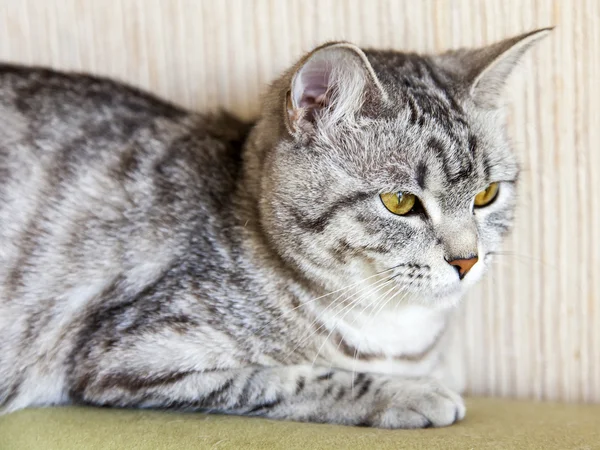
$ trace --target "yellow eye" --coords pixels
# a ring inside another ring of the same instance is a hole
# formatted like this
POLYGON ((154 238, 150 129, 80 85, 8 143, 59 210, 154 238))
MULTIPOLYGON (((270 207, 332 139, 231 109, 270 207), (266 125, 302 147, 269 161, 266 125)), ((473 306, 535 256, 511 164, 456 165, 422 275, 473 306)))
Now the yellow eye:
POLYGON ((400 192, 395 193, 388 193, 380 194, 381 201, 388 210, 394 214, 399 215, 404 215, 410 212, 413 208, 417 200, 415 196, 412 194, 400 192))
POLYGON ((491 183, 487 188, 476 195, 474 201, 474 205, 477 207, 481 207, 489 205, 496 197, 498 193, 499 189, 498 183, 491 183))

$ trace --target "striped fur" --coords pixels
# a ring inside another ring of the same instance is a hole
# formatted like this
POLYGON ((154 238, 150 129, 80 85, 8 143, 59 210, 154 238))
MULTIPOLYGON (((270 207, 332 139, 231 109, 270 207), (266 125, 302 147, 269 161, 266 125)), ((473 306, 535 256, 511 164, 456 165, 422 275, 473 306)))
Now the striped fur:
POLYGON ((10 412, 27 406, 78 403, 112 406, 202 410, 296 420, 394 428, 445 426, 465 416, 460 395, 462 381, 452 369, 445 333, 454 306, 465 290, 483 274, 489 257, 511 225, 518 168, 508 144, 498 100, 500 88, 518 57, 546 32, 539 31, 481 49, 430 56, 359 49, 348 43, 326 44, 305 57, 273 84, 266 96, 261 116, 252 126, 227 115, 210 116, 192 113, 116 82, 84 75, 0 64, 0 412, 10 412), (380 192, 415 192, 424 207, 408 217, 392 216, 379 201, 380 192), (501 182, 500 195, 488 208, 473 211, 473 197, 491 182, 501 182), (481 260, 462 281, 447 260, 465 257, 477 252, 481 260))

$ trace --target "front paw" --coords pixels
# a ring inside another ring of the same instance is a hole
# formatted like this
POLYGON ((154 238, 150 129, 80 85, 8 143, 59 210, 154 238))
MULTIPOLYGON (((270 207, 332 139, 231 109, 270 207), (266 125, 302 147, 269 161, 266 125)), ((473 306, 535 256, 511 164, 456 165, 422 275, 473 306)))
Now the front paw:
POLYGON ((466 410, 463 400, 460 396, 437 381, 432 379, 405 379, 390 381, 382 385, 375 397, 376 410, 366 421, 363 425, 385 428, 420 428, 448 426, 464 418, 466 410))

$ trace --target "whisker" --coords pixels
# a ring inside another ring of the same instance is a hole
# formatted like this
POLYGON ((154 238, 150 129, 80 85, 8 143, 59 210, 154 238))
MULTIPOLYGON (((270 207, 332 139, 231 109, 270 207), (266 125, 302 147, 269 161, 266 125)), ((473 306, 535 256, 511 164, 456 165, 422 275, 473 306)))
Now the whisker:
POLYGON ((343 293, 334 299, 330 305, 328 305, 310 325, 311 326, 317 321, 319 317, 329 310, 330 306, 348 301, 355 297, 358 294, 366 290, 368 290, 378 285, 382 284, 382 282, 388 282, 384 279, 376 281, 373 285, 368 285, 363 287, 355 292, 351 295, 349 297, 343 298, 344 294, 343 293))
MULTIPOLYGON (((390 281, 390 279, 383 279, 377 281, 372 285, 367 286, 357 291, 349 297, 342 300, 340 300, 341 296, 336 299, 326 308, 318 314, 316 318, 313 320, 309 326, 309 331, 313 326, 329 309, 333 304, 337 304, 342 303, 349 300, 354 297, 362 291, 370 289, 374 289, 379 286, 390 281)), ((294 349, 287 354, 286 358, 302 345, 305 342, 316 333, 320 331, 324 326, 325 328, 325 323, 323 323, 313 331, 309 335, 302 339, 294 349)), ((341 313, 347 308, 358 302, 364 296, 359 296, 357 299, 352 301, 348 304, 343 307, 336 315, 341 313)))
MULTIPOLYGON (((410 292, 405 290, 410 286, 406 286, 399 289, 389 298, 382 303, 378 310, 373 312, 368 323, 362 326, 362 330, 363 329, 370 325, 377 316, 382 309, 400 293, 405 293, 401 299, 401 300, 405 298, 410 292)), ((357 357, 360 353, 360 348, 364 339, 361 340, 356 348, 354 353, 352 373, 353 374, 355 373, 357 357)))
POLYGON ((368 280, 394 270, 400 266, 395 266, 376 273, 348 286, 336 290, 320 296, 305 302, 306 303, 312 302, 316 300, 321 299, 330 295, 353 288, 354 287, 363 283, 368 280))
MULTIPOLYGON (((352 368, 351 389, 352 393, 354 390, 354 375, 356 372, 356 365, 360 351, 360 347, 362 343, 363 339, 361 339, 357 347, 355 348, 353 356, 352 368)), ((384 305, 388 302, 387 297, 397 286, 392 286, 392 289, 388 290, 384 296, 372 305, 373 306, 372 311, 380 304, 384 305)), ((360 336, 364 335, 363 331, 373 320, 375 316, 372 312, 369 319, 361 328, 360 336)), ((359 314, 363 314, 366 309, 365 309, 359 314)))
MULTIPOLYGON (((354 324, 365 311, 371 306, 379 304, 379 300, 380 301, 387 295, 396 288, 396 286, 392 286, 381 296, 383 297, 379 298, 374 302, 365 306, 354 319, 350 324, 350 326, 354 324)), ((338 351, 341 345, 343 340, 343 335, 336 347, 336 351, 338 351)), ((332 362, 329 367, 330 370, 332 367, 332 362)), ((356 358, 356 354, 352 356, 356 358)), ((394 278, 396 277, 391 277, 394 278)), ((350 312, 349 310, 348 313, 350 312)))
MULTIPOLYGON (((381 299, 377 300, 374 304, 368 305, 364 308, 361 312, 354 320, 351 324, 355 323, 358 318, 368 309, 372 307, 373 309, 377 307, 380 303, 383 303, 382 308, 388 302, 384 303, 383 302, 389 293, 394 291, 394 289, 398 288, 398 293, 405 291, 408 286, 403 286, 399 287, 394 284, 382 297, 381 299)), ((358 348, 355 349, 354 359, 355 361, 359 352, 360 342, 358 348)), ((391 277, 394 279, 399 276, 403 275, 403 271, 391 277)), ((401 300, 408 295, 407 291, 401 300)), ((361 332, 362 334, 362 329, 364 329, 366 325, 363 325, 361 332)), ((338 345, 338 349, 341 343, 341 341, 338 345)), ((373 321, 371 320, 369 324, 373 321)))
POLYGON ((522 263, 534 262, 550 268, 558 270, 557 266, 542 259, 537 257, 518 253, 507 251, 492 251, 487 253, 487 255, 498 256, 507 256, 519 258, 528 260, 527 261, 522 261, 524 260, 518 261, 522 263))
MULTIPOLYGON (((375 293, 389 284, 393 282, 392 277, 383 284, 379 286, 375 289, 358 298, 345 308, 344 309, 348 309, 343 315, 337 319, 335 325, 331 329, 329 333, 326 337, 324 341, 318 350, 312 364, 313 367, 322 349, 328 341, 330 337, 337 328, 337 325, 359 304, 361 300, 375 293), (352 306, 349 309, 348 306, 352 306)), ((341 342, 340 340, 337 347, 339 349, 341 342)), ((341 310, 338 314, 340 314, 345 310, 341 310)))
MULTIPOLYGON (((383 270, 365 278, 357 282, 345 287, 328 293, 304 302, 299 305, 288 310, 277 316, 265 324, 260 327, 254 334, 263 330, 273 323, 291 313, 296 310, 333 294, 347 291, 363 283, 368 280, 373 278, 377 276, 380 276, 396 269, 402 264, 383 270)), ((331 303, 335 303, 335 299, 334 301, 331 303)))

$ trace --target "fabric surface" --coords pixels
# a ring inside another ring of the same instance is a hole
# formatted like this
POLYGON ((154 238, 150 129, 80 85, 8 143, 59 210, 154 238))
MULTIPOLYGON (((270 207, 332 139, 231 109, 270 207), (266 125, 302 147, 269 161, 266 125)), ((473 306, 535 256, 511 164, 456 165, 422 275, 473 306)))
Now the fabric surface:
POLYGON ((26 410, 0 417, 0 450, 176 450, 211 448, 216 449, 369 449, 518 449, 600 449, 600 405, 565 405, 476 398, 470 398, 468 402, 468 416, 463 422, 448 428, 417 430, 386 430, 274 421, 262 419, 187 413, 71 407, 26 410))

